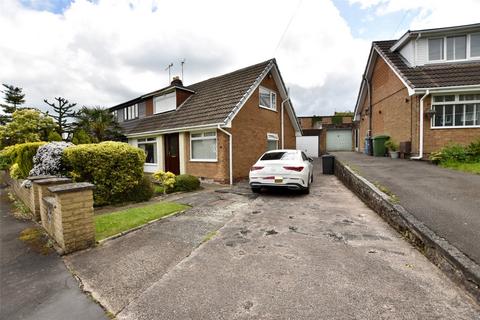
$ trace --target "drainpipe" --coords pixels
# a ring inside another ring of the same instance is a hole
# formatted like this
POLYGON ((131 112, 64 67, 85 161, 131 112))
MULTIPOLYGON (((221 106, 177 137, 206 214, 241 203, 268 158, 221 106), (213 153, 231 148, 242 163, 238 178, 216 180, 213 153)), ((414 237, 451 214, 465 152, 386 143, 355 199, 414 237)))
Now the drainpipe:
POLYGON ((287 91, 287 93, 287 98, 281 102, 281 146, 283 150, 284 148, 284 104, 291 99, 289 98, 288 93, 287 91))
POLYGON ((369 98, 369 127, 368 131, 367 136, 370 140, 370 146, 369 155, 373 155, 373 151, 372 132, 372 123, 373 111, 371 91, 371 85, 366 75, 364 75, 364 79, 367 84, 367 90, 369 98))
POLYGON ((229 137, 229 175, 230 185, 233 185, 233 159, 232 155, 233 153, 232 138, 232 134, 229 132, 220 127, 220 125, 218 125, 217 129, 221 131, 224 133, 229 137))
POLYGON ((424 95, 420 100, 420 110, 419 115, 420 113, 420 120, 419 118, 420 124, 419 144, 419 155, 415 157, 411 157, 410 159, 416 160, 420 160, 423 158, 423 154, 424 140, 423 142, 424 131, 423 127, 424 123, 424 118, 423 120, 424 114, 424 100, 430 93, 431 92, 427 89, 424 95))

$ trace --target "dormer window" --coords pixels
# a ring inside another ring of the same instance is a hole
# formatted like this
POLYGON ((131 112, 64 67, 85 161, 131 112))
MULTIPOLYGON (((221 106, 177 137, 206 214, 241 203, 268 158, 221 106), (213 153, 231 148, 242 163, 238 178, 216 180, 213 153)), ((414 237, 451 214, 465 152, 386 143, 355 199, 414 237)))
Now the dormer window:
POLYGON ((155 114, 169 111, 177 109, 176 108, 176 95, 175 91, 164 95, 158 96, 153 99, 154 107, 154 112, 155 114))
POLYGON ((133 105, 128 107, 124 109, 124 113, 123 113, 125 121, 134 119, 138 118, 138 105, 136 104, 133 105))
POLYGON ((447 37, 446 45, 447 49, 447 60, 461 60, 466 59, 466 43, 467 43, 465 34, 461 36, 447 37))
POLYGON ((469 34, 465 35, 461 35, 430 38, 428 38, 428 62, 447 62, 467 60, 480 58, 480 34, 469 34))

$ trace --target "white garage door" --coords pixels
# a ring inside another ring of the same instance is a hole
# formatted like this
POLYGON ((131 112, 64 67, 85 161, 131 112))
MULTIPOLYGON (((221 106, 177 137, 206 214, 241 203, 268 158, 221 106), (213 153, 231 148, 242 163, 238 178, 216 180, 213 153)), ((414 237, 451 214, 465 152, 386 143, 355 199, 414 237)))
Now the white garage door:
POLYGON ((327 141, 326 145, 327 151, 352 151, 352 130, 328 130, 327 133, 327 141))
POLYGON ((304 151, 307 156, 312 157, 318 157, 318 136, 299 136, 301 137, 296 137, 296 146, 297 150, 301 150, 304 151))

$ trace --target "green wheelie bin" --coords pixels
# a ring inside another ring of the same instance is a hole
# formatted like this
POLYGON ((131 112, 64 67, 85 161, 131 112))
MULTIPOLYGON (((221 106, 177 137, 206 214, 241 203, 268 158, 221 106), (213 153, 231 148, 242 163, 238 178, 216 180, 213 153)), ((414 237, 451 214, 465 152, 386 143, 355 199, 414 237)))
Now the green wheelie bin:
POLYGON ((390 137, 386 135, 378 135, 374 137, 373 138, 373 155, 378 157, 382 157, 386 155, 386 150, 385 143, 390 137))

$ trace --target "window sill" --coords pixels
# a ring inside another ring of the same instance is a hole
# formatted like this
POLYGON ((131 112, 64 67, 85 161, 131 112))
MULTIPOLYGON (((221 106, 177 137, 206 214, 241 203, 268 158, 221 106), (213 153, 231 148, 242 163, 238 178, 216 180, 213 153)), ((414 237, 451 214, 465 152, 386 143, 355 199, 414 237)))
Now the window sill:
POLYGON ((219 161, 216 159, 190 159, 190 162, 195 162, 200 163, 204 162, 209 163, 215 163, 219 161))
POLYGON ((434 130, 438 129, 467 129, 476 128, 480 128, 480 125, 471 125, 469 126, 451 126, 433 127, 429 128, 434 130))
POLYGON ((265 109, 270 111, 277 112, 278 112, 276 108, 275 109, 266 107, 265 106, 259 105, 259 108, 265 109))

